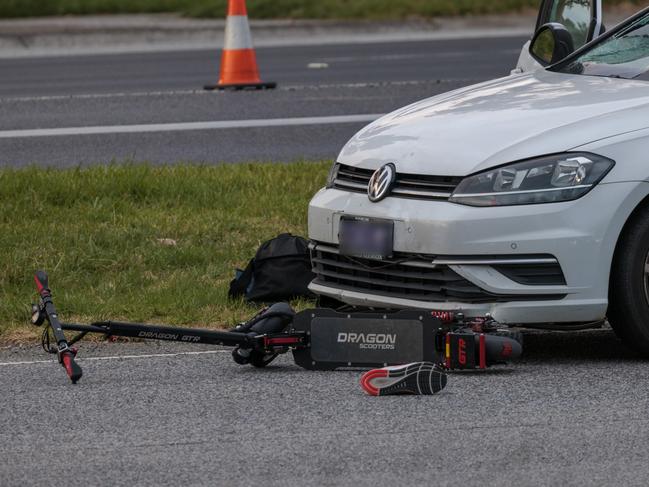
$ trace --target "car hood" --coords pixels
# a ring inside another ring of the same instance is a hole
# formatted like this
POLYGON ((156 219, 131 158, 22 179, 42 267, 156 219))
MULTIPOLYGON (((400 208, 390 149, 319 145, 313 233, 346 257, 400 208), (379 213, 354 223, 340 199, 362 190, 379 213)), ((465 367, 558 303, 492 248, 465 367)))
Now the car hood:
POLYGON ((512 76, 461 89, 421 101, 382 117, 359 132, 344 147, 338 159, 340 163, 366 168, 376 168, 387 162, 395 163, 399 172, 436 175, 463 176, 498 165, 540 155, 566 151, 593 141, 649 127, 649 82, 555 73, 542 70, 531 74, 512 76))

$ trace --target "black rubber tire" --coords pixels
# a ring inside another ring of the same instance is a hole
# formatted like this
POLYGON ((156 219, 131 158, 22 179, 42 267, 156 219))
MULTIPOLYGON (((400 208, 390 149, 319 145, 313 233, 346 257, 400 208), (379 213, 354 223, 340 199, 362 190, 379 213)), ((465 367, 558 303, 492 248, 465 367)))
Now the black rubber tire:
POLYGON ((612 267, 609 291, 609 306, 607 315, 612 328, 625 345, 649 358, 649 304, 645 291, 645 263, 649 250, 649 208, 645 208, 634 215, 628 223, 618 243, 612 267))
POLYGON ((256 368, 264 368, 272 362, 279 354, 264 354, 260 352, 256 351, 252 351, 250 355, 250 363, 256 368))

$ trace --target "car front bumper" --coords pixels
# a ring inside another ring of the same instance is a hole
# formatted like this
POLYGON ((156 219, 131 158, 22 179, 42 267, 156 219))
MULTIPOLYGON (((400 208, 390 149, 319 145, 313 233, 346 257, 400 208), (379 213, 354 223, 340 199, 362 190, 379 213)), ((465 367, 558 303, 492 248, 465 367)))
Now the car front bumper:
POLYGON ((350 304, 376 307, 432 309, 461 311, 470 316, 490 314, 503 323, 587 322, 604 319, 608 303, 608 283, 611 263, 618 236, 629 213, 647 189, 640 183, 599 184, 582 199, 570 202, 550 204, 484 208, 469 207, 444 201, 427 201, 390 197, 378 203, 371 203, 365 195, 332 189, 323 189, 314 196, 309 208, 309 238, 317 244, 337 248, 339 222, 342 215, 389 219, 395 221, 394 250, 403 255, 424 255, 431 258, 431 262, 442 261, 455 273, 492 296, 492 300, 459 300, 451 298, 424 300, 329 283, 317 278, 309 287, 317 294, 331 297, 350 304), (525 285, 508 278, 488 263, 490 257, 509 259, 537 256, 556 258, 563 272, 565 283, 549 285, 525 285))

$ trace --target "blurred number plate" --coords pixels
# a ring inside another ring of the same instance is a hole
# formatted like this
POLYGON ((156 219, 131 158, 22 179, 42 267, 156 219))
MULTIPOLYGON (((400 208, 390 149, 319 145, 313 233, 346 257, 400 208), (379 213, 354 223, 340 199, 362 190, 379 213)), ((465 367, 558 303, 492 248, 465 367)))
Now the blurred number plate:
POLYGON ((345 255, 370 259, 382 260, 391 257, 393 252, 394 221, 383 220, 360 217, 353 217, 345 216, 340 218, 339 231, 340 254, 345 255))

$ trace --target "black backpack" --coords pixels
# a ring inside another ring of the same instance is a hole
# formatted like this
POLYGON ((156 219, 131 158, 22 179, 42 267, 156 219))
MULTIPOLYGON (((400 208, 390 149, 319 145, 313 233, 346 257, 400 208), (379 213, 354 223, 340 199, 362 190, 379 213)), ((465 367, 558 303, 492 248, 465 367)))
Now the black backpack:
POLYGON ((312 268, 308 243, 304 238, 287 234, 282 234, 261 244, 254 258, 250 261, 245 270, 237 269, 236 277, 230 282, 229 297, 245 296, 247 300, 255 302, 265 302, 289 300, 298 297, 314 297, 308 289, 308 284, 315 278, 312 268))

